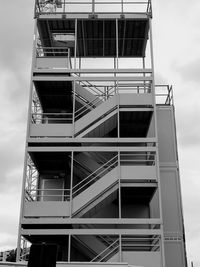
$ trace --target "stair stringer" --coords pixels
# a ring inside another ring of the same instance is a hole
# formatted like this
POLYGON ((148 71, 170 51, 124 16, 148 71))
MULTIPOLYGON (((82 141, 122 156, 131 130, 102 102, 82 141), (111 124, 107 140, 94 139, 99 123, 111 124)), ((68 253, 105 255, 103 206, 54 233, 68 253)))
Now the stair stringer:
POLYGON ((106 118, 106 120, 115 107, 117 107, 117 96, 115 95, 107 100, 85 115, 79 119, 75 122, 75 134, 76 136, 83 131, 96 123, 96 127, 98 126, 102 118, 106 118))
MULTIPOLYGON (((94 94, 93 94, 83 87, 77 83, 75 83, 75 92, 79 95, 85 99, 89 102, 91 102, 97 98, 98 97, 94 94)), ((99 104, 104 101, 99 100, 99 104)))
POLYGON ((77 238, 77 240, 80 240, 82 244, 86 244, 84 245, 90 249, 91 252, 92 250, 95 256, 99 254, 104 250, 106 249, 106 245, 102 242, 96 237, 92 235, 86 235, 88 236, 83 235, 79 235, 77 238))
MULTIPOLYGON (((78 195, 73 199, 73 217, 78 215, 78 217, 80 217, 85 213, 96 205, 104 199, 114 191, 117 189, 112 187, 117 183, 119 178, 118 175, 118 167, 116 167, 110 171, 96 182, 90 186, 85 190, 78 195)), ((118 188, 118 183, 117 186, 118 188)))
MULTIPOLYGON (((76 135, 77 138, 81 138, 84 137, 93 130, 102 124, 107 120, 113 116, 118 112, 116 108, 115 110, 113 110, 108 114, 106 116, 101 118, 96 122, 90 126, 86 129, 82 131, 76 135)), ((115 127, 114 125, 110 124, 112 128, 106 127, 105 132, 104 130, 104 135, 105 135, 115 127)))

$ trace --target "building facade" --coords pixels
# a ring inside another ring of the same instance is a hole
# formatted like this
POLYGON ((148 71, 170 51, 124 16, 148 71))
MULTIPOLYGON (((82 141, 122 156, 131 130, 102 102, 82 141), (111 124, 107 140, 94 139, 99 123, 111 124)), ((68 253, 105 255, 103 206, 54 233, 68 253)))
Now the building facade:
POLYGON ((59 0, 53 1, 35 0, 35 25, 31 82, 24 176, 23 184, 17 260, 22 260, 27 257, 28 245, 33 244, 55 244, 57 251, 57 266, 105 266, 186 267, 186 261, 176 137, 172 87, 161 85, 155 86, 154 75, 151 20, 152 16, 151 1, 103 1, 89 0, 75 1, 59 0))

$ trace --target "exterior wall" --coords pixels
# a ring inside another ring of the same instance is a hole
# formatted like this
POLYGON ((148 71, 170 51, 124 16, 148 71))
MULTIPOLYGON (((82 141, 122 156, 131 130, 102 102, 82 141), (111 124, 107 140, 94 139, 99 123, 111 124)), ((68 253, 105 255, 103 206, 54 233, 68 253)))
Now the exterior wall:
POLYGON ((178 161, 177 151, 176 136, 175 121, 174 108, 173 106, 157 106, 158 130, 158 143, 160 163, 161 192, 162 200, 163 221, 164 225, 165 247, 166 267, 181 267, 186 266, 186 260, 184 252, 185 251, 184 244, 184 234, 183 221, 182 208, 180 186, 179 170, 178 161))

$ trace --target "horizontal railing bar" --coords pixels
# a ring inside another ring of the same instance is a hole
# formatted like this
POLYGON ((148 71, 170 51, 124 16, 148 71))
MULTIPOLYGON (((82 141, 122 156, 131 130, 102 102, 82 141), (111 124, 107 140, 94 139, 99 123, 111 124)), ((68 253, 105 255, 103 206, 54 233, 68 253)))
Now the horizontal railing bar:
MULTIPOLYGON (((47 51, 41 50, 43 51, 38 51, 42 53, 55 54, 65 54, 68 52, 66 51, 47 51)), ((37 50, 39 50, 38 48, 37 50)))
POLYGON ((116 240, 110 245, 104 249, 104 250, 91 260, 91 262, 95 261, 97 259, 105 252, 111 247, 118 242, 119 242, 119 239, 116 240))
MULTIPOLYGON (((105 1, 99 2, 101 1, 97 2, 94 2, 94 5, 93 2, 80 2, 82 1, 70 2, 60 1, 59 5, 60 4, 71 5, 90 5, 88 6, 95 5, 93 6, 98 5, 102 5, 107 4, 111 5, 109 4, 120 5, 121 7, 122 3, 122 2, 113 2, 105 1)), ((148 3, 148 1, 138 2, 140 1, 134 2, 136 1, 126 2, 127 1, 123 2, 123 6, 124 5, 130 5, 128 4, 134 5, 132 4, 139 5, 147 5, 148 3)), ((40 2, 39 5, 43 5, 45 4, 40 2)))
MULTIPOLYGON (((125 68, 123 69, 71 69, 67 70, 67 74, 68 73, 95 73, 93 74, 102 73, 152 73, 152 69, 146 68, 148 69, 136 68, 133 69, 129 68, 125 68)), ((38 70, 38 72, 52 72, 49 70, 38 70)), ((64 71, 65 73, 66 71, 66 70, 64 71)))
POLYGON ((56 189, 32 189, 28 190, 29 192, 36 191, 56 191, 54 190, 59 191, 70 191, 70 189, 58 189, 54 188, 56 189))
POLYGON ((34 197, 44 197, 42 198, 49 197, 67 197, 71 195, 63 195, 51 194, 39 195, 39 194, 36 196, 34 197))
POLYGON ((79 114, 78 113, 77 117, 81 115, 83 113, 84 113, 86 108, 88 107, 92 107, 93 108, 92 106, 97 104, 103 100, 99 99, 99 97, 98 95, 95 99, 90 102, 87 103, 81 107, 77 110, 75 112, 75 117, 78 112, 79 114), (83 111, 80 113, 79 113, 82 109, 83 111))
POLYGON ((71 50, 67 47, 66 47, 62 46, 64 47, 58 46, 60 47, 56 46, 48 46, 50 47, 46 46, 39 46, 35 48, 38 49, 43 49, 44 50, 49 49, 53 50, 54 49, 58 50, 61 49, 62 50, 63 49, 69 51, 71 50))
MULTIPOLYGON (((87 224, 85 225, 94 224, 115 224, 134 225, 140 225, 138 224, 145 225, 159 225, 162 223, 160 219, 149 218, 145 219, 140 219, 120 218, 73 218, 69 218, 55 219, 55 220, 47 218, 39 218, 34 220, 32 219, 22 219, 23 224, 30 224, 31 221, 34 224, 45 224, 43 223, 54 224, 55 222, 58 224, 64 224, 62 223, 69 224, 87 224)), ((138 239, 135 237, 134 237, 134 238, 138 239)), ((153 237, 152 237, 153 239, 155 238, 153 237)), ((121 237, 124 238, 126 237, 121 237)))
POLYGON ((34 115, 71 115, 74 113, 31 113, 34 115))
MULTIPOLYGON (((90 77, 78 76, 73 76, 69 77, 65 76, 54 77, 48 76, 48 77, 44 75, 45 76, 40 75, 42 76, 33 76, 33 81, 38 81, 42 80, 49 81, 53 80, 60 81, 81 81, 79 82, 85 81, 83 82, 92 81, 113 81, 119 82, 120 80, 123 81, 143 81, 141 82, 148 81, 152 81, 152 76, 146 77, 138 76, 140 77, 132 76, 123 76, 119 77, 113 76, 104 77, 106 76, 98 77, 100 76, 93 78, 95 77, 89 76, 90 77)), ((65 72, 66 74, 66 69, 65 72)), ((68 70, 67 71, 68 73, 68 70)))
MULTIPOLYGON (((68 5, 79 4, 85 4, 92 5, 93 3, 93 2, 83 2, 79 1, 73 2, 66 2, 62 1, 59 3, 63 4, 65 3, 66 5, 70 4, 68 5)), ((94 4, 94 5, 99 4, 117 4, 122 5, 122 3, 120 2, 115 1, 117 2, 101 1, 103 2, 98 1, 100 2, 94 2, 94 4)), ((143 4, 141 5, 145 4, 148 4, 148 1, 138 2, 132 1, 130 2, 123 2, 123 4, 143 4)))

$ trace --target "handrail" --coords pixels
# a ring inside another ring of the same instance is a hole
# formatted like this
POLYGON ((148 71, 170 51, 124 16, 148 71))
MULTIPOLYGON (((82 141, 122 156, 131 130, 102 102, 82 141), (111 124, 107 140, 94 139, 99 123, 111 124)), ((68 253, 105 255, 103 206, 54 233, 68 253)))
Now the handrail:
POLYGON ((129 153, 122 153, 124 152, 120 153, 120 164, 126 163, 130 163, 131 164, 136 163, 133 165, 137 165, 138 163, 142 163, 150 165, 155 165, 156 163, 156 154, 154 152, 146 153, 133 153, 135 152, 129 153))
POLYGON ((97 105, 100 101, 101 103, 101 100, 98 96, 90 102, 87 103, 77 110, 75 112, 75 119, 79 118, 79 117, 85 113, 87 110, 88 112, 88 108, 90 107, 94 109, 97 105))
MULTIPOLYGON (((95 91, 96 90, 101 93, 102 93, 101 90, 98 90, 100 89, 96 86, 92 84, 88 81, 80 81, 80 83, 84 85, 88 88, 95 93, 98 93, 95 91), (94 90, 94 89, 91 89, 92 87, 96 89, 94 90), (88 86, 89 84, 89 88, 88 86)), ((73 73, 73 75, 80 77, 77 73, 73 73)))
POLYGON ((62 47, 56 46, 58 47, 51 46, 53 47, 40 46, 40 45, 36 47, 36 56, 39 57, 49 57, 51 55, 55 56, 61 54, 62 58, 66 53, 68 55, 66 55, 69 59, 70 55, 70 48, 66 47, 62 47), (46 55, 44 54, 48 54, 48 56, 46 55))
POLYGON ((113 251, 118 247, 120 246, 118 245, 119 246, 112 248, 114 249, 110 251, 109 248, 110 248, 118 242, 119 242, 119 238, 117 239, 107 247, 101 252, 90 261, 91 262, 93 262, 100 257, 101 257, 102 254, 108 250, 109 250, 107 254, 100 259, 100 262, 106 257, 113 251))
POLYGON ((52 123, 56 121, 56 122, 65 123, 67 120, 68 124, 70 122, 72 122, 73 117, 72 115, 74 114, 70 113, 63 113, 59 112, 61 113, 31 113, 32 117, 32 123, 37 124, 44 123, 48 123, 46 124, 52 123))
POLYGON ((151 2, 150 0, 124 1, 126 0, 114 1, 106 1, 96 0, 88 1, 90 0, 82 1, 70 1, 66 2, 65 0, 39 0, 41 1, 36 0, 35 5, 35 9, 36 13, 35 15, 39 14, 48 13, 52 14, 61 13, 70 13, 70 12, 69 8, 78 7, 81 5, 87 8, 87 12, 83 7, 81 11, 80 9, 78 12, 83 14, 88 13, 92 13, 93 15, 97 13, 117 13, 117 14, 121 13, 125 13, 125 7, 128 7, 128 11, 127 13, 137 13, 146 14, 152 16, 152 9, 151 2), (96 8, 103 5, 112 5, 113 9, 109 11, 107 10, 99 12, 96 8), (131 11, 133 12, 130 11, 132 5, 135 8, 131 11), (115 6, 117 9, 119 10, 115 10, 115 6))
POLYGON ((116 159, 117 159, 118 155, 116 155, 107 162, 101 166, 96 170, 92 173, 90 174, 86 177, 73 187, 73 190, 75 189, 77 190, 73 191, 73 194, 74 195, 81 190, 86 186, 89 184, 96 178, 109 169, 115 164, 116 164, 117 160, 112 163, 111 162, 116 159), (110 162, 111 164, 104 169, 105 166, 109 164, 110 162), (82 184, 84 185, 81 186, 81 184, 82 184), (100 172, 100 173, 97 172, 101 171, 100 172), (88 179, 92 178, 91 179, 91 180, 88 179), (78 186, 78 189, 76 189, 77 188, 78 186), (80 185, 81 187, 79 187, 80 185), (90 181, 87 181, 88 180, 90 181), (88 182, 85 182, 86 181, 88 182))
MULTIPOLYGON (((44 188, 46 189, 41 189, 37 188, 39 189, 32 189, 26 190, 27 195, 33 199, 27 201, 38 201, 38 198, 53 197, 51 198, 57 197, 68 198, 69 200, 70 194, 70 189, 64 189, 66 188, 61 189, 53 188, 55 189, 50 188, 52 189, 44 188), (50 192, 48 191, 52 192, 50 191, 56 191, 63 192, 63 194, 45 194, 44 196, 44 192, 50 192), (32 196, 32 195, 34 191, 34 196, 32 196)), ((40 200, 41 202, 41 199, 40 200)))
POLYGON ((158 105, 172 105, 172 106, 174 105, 173 92, 173 87, 168 85, 155 85, 155 89, 156 103, 158 105), (163 91, 164 92, 159 92, 158 93, 159 89, 163 91))
MULTIPOLYGON (((84 165, 79 161, 74 158, 73 157, 73 161, 79 164, 82 168, 86 170, 88 168, 84 165)), ((72 159, 71 155, 70 158, 72 159)), ((87 171, 89 172, 88 169, 87 171)))
POLYGON ((115 246, 117 247, 114 247, 109 251, 108 252, 104 257, 100 259, 100 263, 101 262, 105 259, 112 253, 115 251, 117 250, 115 249, 119 249, 119 245, 115 246))

